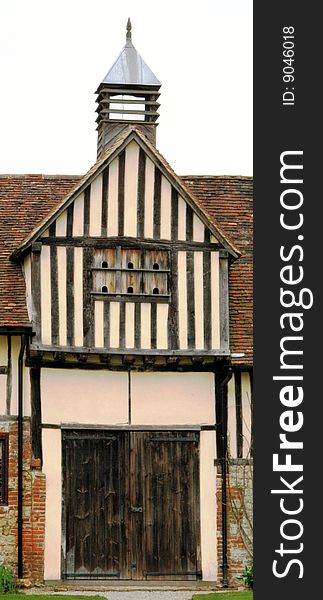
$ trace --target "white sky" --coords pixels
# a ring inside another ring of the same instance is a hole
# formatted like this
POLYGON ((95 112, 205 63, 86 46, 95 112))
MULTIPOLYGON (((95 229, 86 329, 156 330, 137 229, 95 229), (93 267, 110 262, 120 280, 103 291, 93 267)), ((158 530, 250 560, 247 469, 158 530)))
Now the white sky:
POLYGON ((128 15, 132 21, 132 39, 135 47, 162 83, 157 134, 157 147, 178 174, 252 174, 252 0, 161 0, 157 3, 149 0, 37 0, 1 0, 0 5, 0 65, 1 83, 0 106, 0 173, 84 174, 96 160, 95 91, 124 45, 128 15))

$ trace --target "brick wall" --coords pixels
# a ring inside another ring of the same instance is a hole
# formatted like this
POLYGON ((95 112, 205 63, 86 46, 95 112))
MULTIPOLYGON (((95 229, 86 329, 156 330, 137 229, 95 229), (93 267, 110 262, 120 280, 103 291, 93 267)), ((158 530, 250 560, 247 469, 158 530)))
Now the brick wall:
MULTIPOLYGON (((45 516, 45 475, 40 471, 40 461, 33 461, 32 457, 30 427, 30 423, 27 419, 24 423, 23 442, 23 562, 24 568, 23 577, 35 581, 43 581, 43 575, 45 516)), ((17 517, 18 493, 17 495, 18 481, 18 432, 17 421, 5 422, 1 421, 0 430, 9 433, 9 471, 8 494, 8 506, 0 506, 0 563, 10 566, 17 575, 17 517)))
MULTIPOLYGON (((236 587, 242 583, 236 578, 240 576, 245 567, 253 565, 252 550, 252 539, 253 531, 252 526, 253 504, 253 485, 252 487, 253 467, 246 461, 229 461, 228 467, 227 486, 227 548, 228 578, 230 587, 236 587)), ((222 579, 222 566, 223 562, 222 551, 222 498, 221 494, 222 486, 221 467, 218 465, 217 490, 217 514, 218 548, 219 579, 222 579)))

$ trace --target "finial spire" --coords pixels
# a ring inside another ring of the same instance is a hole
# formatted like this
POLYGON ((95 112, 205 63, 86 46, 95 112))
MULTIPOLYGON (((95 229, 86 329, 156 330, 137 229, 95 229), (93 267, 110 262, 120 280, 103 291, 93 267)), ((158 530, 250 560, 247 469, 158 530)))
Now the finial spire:
POLYGON ((131 35, 132 26, 130 18, 128 18, 127 25, 127 29, 126 40, 127 42, 131 42, 132 40, 132 33, 131 35))

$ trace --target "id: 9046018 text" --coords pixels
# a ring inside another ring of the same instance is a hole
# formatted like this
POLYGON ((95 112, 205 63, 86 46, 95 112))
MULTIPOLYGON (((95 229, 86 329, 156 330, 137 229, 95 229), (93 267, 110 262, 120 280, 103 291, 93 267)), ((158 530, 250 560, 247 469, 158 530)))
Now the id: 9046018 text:
POLYGON ((282 31, 283 35, 282 46, 283 46, 282 50, 283 66, 282 70, 283 74, 283 106, 295 106, 295 74, 294 58, 295 50, 294 52, 295 40, 295 28, 292 26, 284 26, 282 31))

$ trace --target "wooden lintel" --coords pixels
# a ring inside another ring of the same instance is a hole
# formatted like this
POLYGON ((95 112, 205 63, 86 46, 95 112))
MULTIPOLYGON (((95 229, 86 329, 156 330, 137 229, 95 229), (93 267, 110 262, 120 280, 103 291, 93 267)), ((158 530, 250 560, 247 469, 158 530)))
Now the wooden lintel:
MULTIPOLYGON (((228 359, 230 356, 230 350, 225 348, 221 348, 217 350, 201 350, 195 351, 191 349, 183 350, 179 349, 175 350, 163 350, 159 349, 143 350, 135 348, 130 350, 125 348, 114 348, 109 351, 109 355, 114 358, 129 355, 139 357, 147 356, 156 357, 154 358, 161 357, 178 359, 187 358, 194 356, 204 356, 206 360, 212 358, 212 362, 217 361, 220 359, 228 359)), ((95 356, 106 355, 107 353, 106 349, 100 349, 88 346, 80 348, 75 346, 65 346, 63 351, 61 347, 47 345, 39 346, 30 345, 30 357, 38 356, 42 359, 46 353, 62 352, 69 354, 73 354, 76 358, 78 355, 95 356)))
POLYGON ((200 250, 206 252, 210 250, 219 250, 223 247, 217 243, 186 241, 177 240, 172 242, 168 240, 164 240, 148 241, 144 239, 135 239, 122 236, 106 238, 107 237, 74 237, 70 236, 62 237, 57 237, 49 236, 41 238, 41 244, 46 245, 84 247, 89 247, 97 249, 101 249, 115 248, 117 244, 121 247, 128 248, 152 250, 200 250))

